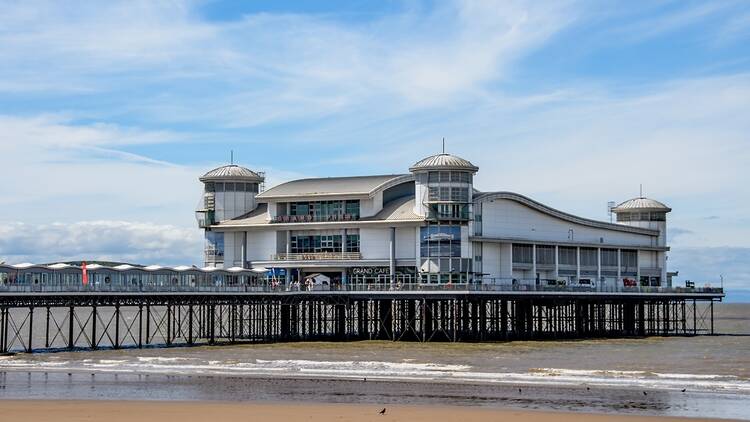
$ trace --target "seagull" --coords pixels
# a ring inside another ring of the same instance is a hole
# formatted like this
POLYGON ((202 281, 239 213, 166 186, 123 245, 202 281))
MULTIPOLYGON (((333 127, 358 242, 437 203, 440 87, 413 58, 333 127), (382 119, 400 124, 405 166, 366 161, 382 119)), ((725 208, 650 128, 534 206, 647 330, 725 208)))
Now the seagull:
POLYGON ((384 408, 378 413, 381 415, 385 415, 386 411, 386 408, 384 408))

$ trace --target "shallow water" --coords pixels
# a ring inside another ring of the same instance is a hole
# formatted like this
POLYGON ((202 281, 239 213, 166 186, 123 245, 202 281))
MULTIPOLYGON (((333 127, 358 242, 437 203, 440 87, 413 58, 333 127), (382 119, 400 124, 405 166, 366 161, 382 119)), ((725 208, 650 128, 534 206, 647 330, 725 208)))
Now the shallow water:
POLYGON ((716 306, 716 331, 725 334, 716 336, 602 340, 517 342, 475 344, 367 342, 331 343, 297 343, 213 347, 132 349, 29 354, 0 357, 0 398, 36 397, 195 400, 245 400, 416 403, 464 404, 578 411, 582 410, 650 414, 750 418, 750 304, 723 304, 716 306))

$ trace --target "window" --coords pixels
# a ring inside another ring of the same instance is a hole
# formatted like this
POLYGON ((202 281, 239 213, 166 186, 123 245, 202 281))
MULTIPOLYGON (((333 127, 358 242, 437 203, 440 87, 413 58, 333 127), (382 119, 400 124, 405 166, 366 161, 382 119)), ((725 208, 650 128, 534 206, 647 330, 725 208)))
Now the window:
POLYGON ((461 257, 461 241, 460 226, 448 225, 444 226, 440 225, 432 225, 421 228, 421 239, 420 244, 422 257, 461 257))
POLYGON ((206 245, 206 255, 209 257, 223 257, 224 253, 224 233, 220 232, 209 231, 205 233, 206 245))
POLYGON ((224 183, 222 182, 218 182, 216 183, 215 184, 215 191, 218 192, 224 192, 224 183))
POLYGON ((617 267, 617 249, 601 249, 601 263, 602 267, 617 267))
POLYGON ((598 253, 597 249, 593 248, 581 248, 580 251, 581 267, 598 267, 598 253))
POLYGON ((550 245, 538 245, 536 248, 536 258, 537 264, 546 265, 553 265, 555 262, 555 247, 550 245))
POLYGON ((346 201, 324 201, 302 202, 294 202, 290 203, 290 215, 295 216, 313 216, 317 220, 331 219, 328 217, 334 217, 337 219, 345 214, 358 218, 360 211, 360 204, 358 200, 348 200, 346 201))
POLYGON ((456 202, 468 202, 468 188, 462 188, 452 187, 451 190, 450 196, 450 200, 456 202))
POLYGON ((350 235, 352 234, 347 234, 346 239, 346 252, 359 252, 360 250, 360 239, 358 234, 350 235))
POLYGON ((559 247, 559 259, 558 261, 560 265, 564 265, 577 266, 577 251, 575 247, 559 247))
POLYGON ((513 243, 512 250, 513 263, 527 264, 531 264, 533 255, 532 245, 514 244, 513 243))
POLYGON ((471 173, 465 172, 459 172, 453 171, 455 172, 451 172, 451 182, 466 183, 471 183, 472 176, 471 173))
POLYGON ((621 250, 621 267, 626 268, 637 268, 637 251, 633 250, 621 250))

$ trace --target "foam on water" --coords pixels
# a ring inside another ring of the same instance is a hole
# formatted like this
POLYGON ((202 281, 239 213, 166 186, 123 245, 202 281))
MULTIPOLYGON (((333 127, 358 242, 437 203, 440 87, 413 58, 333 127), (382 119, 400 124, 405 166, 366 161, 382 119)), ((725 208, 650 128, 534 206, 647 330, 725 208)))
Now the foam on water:
POLYGON ((138 357, 126 359, 45 360, 16 357, 0 359, 0 370, 111 372, 195 375, 238 376, 266 376, 351 379, 364 378, 408 381, 548 385, 577 386, 606 386, 626 388, 646 388, 676 390, 688 388, 692 391, 731 392, 741 394, 750 394, 750 381, 731 375, 675 373, 661 373, 645 371, 595 370, 555 368, 533 368, 525 372, 510 371, 498 372, 477 370, 469 365, 420 363, 405 359, 401 362, 345 360, 339 361, 295 359, 259 359, 244 362, 213 360, 190 357, 138 357))

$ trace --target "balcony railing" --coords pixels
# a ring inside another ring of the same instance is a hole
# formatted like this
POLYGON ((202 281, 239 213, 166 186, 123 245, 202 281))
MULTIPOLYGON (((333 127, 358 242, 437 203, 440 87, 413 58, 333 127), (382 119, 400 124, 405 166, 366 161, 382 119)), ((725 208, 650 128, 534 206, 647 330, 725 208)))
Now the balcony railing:
POLYGON ((361 253, 357 252, 308 252, 306 253, 284 253, 274 254, 271 259, 277 261, 298 261, 321 260, 361 260, 361 253))
POLYGON ((515 283, 505 280, 500 280, 465 283, 406 283, 396 282, 350 283, 331 285, 318 285, 308 288, 303 285, 288 285, 268 279, 250 283, 190 285, 154 284, 104 284, 92 283, 88 285, 75 284, 55 284, 31 285, 26 283, 0 284, 0 294, 31 293, 82 292, 86 293, 103 292, 139 292, 143 293, 160 292, 206 292, 210 293, 221 292, 231 293, 254 292, 277 293, 289 292, 346 291, 364 292, 389 291, 422 291, 427 292, 442 291, 465 292, 477 291, 490 292, 537 292, 602 293, 699 294, 719 295, 724 293, 723 288, 707 287, 621 287, 599 288, 587 286, 560 286, 538 285, 529 280, 519 280, 515 283))
POLYGON ((293 223, 316 222, 328 222, 351 221, 359 220, 360 216, 357 214, 331 214, 327 215, 280 215, 276 216, 272 219, 272 223, 293 223))

